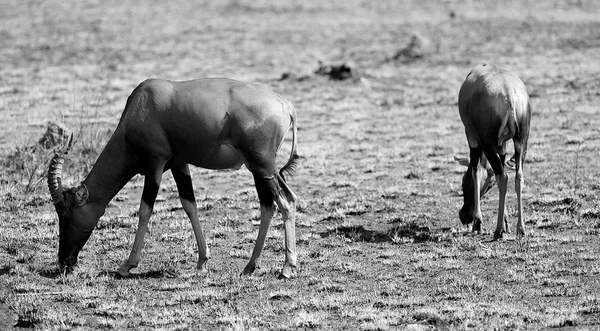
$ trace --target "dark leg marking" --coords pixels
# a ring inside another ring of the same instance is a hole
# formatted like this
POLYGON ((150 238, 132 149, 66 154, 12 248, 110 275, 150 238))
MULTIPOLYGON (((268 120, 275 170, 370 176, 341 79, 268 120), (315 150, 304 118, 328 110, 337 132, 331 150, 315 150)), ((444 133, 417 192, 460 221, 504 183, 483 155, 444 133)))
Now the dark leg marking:
POLYGON ((275 198, 279 193, 280 188, 274 178, 259 178, 255 175, 255 184, 257 191, 259 199, 261 205, 267 207, 273 207, 275 200, 275 198))
POLYGON ((152 211, 159 189, 159 182, 158 184, 156 180, 146 180, 144 186, 142 195, 142 199, 150 208, 152 211))
POLYGON ((192 179, 190 175, 181 171, 181 170, 173 168, 171 171, 177 186, 180 198, 190 201, 195 201, 195 197, 193 188, 192 179))

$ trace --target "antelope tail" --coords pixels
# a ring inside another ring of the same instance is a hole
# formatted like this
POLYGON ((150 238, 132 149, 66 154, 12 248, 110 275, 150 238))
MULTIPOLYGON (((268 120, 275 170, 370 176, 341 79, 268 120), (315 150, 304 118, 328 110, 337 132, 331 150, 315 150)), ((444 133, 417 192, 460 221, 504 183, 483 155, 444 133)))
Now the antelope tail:
POLYGON ((291 149, 290 156, 286 164, 280 169, 279 174, 285 182, 285 175, 292 176, 296 173, 298 162, 300 158, 297 152, 297 131, 296 114, 295 109, 290 115, 291 121, 290 125, 292 130, 292 145, 291 149))

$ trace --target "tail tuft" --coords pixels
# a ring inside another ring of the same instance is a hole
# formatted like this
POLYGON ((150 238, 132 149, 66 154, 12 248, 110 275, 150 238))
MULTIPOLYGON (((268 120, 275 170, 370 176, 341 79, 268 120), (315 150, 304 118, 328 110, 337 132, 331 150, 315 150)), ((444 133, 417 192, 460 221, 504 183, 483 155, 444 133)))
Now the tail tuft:
POLYGON ((298 154, 294 153, 286 164, 280 169, 279 173, 283 180, 286 181, 286 176, 292 177, 296 174, 298 166, 299 166, 299 161, 301 158, 298 154))
POLYGON ((292 133, 292 144, 289 158, 286 164, 279 170, 280 180, 285 181, 285 175, 293 176, 296 172, 298 165, 300 157, 297 153, 297 136, 296 115, 296 111, 290 103, 291 110, 290 111, 290 125, 292 133))

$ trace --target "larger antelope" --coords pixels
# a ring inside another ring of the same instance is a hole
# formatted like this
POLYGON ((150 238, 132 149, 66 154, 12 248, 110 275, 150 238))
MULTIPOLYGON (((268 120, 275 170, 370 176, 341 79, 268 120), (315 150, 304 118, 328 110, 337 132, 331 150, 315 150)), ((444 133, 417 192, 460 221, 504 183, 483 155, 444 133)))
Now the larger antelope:
POLYGON ((470 160, 458 160, 468 164, 468 168, 463 177, 462 184, 464 199, 464 204, 459 213, 462 224, 473 224, 473 231, 480 231, 482 219, 480 204, 480 196, 489 188, 488 184, 493 170, 499 190, 499 207, 497 224, 493 239, 499 239, 507 229, 505 198, 507 190, 508 177, 505 171, 505 160, 508 141, 513 139, 516 176, 515 177, 515 187, 518 203, 518 212, 517 235, 524 236, 525 232, 522 216, 522 208, 523 162, 526 156, 532 108, 532 104, 524 84, 516 75, 504 69, 491 65, 479 64, 469 73, 459 92, 458 104, 461 121, 464 125, 470 151, 470 160), (480 188, 480 177, 483 169, 487 169, 485 184, 480 188))
POLYGON ((242 274, 251 274, 257 266, 265 241, 269 225, 277 204, 283 215, 285 234, 285 260, 280 277, 289 278, 296 264, 295 221, 295 195, 286 182, 285 174, 293 172, 297 160, 296 111, 290 102, 267 88, 222 78, 209 78, 180 82, 153 79, 144 81, 129 96, 118 126, 85 180, 78 187, 65 189, 60 182, 63 162, 72 144, 72 135, 65 150, 58 152, 51 162, 48 173, 48 185, 59 219, 59 265, 67 270, 76 265, 78 254, 90 236, 109 202, 135 174, 142 174, 145 178, 139 213, 139 223, 129 258, 118 269, 119 275, 128 276, 130 269, 138 265, 145 235, 163 173, 170 169, 179 191, 180 200, 193 228, 199 252, 197 268, 202 270, 210 256, 208 247, 199 222, 197 208, 188 164, 210 169, 238 169, 244 164, 253 175, 260 203, 261 219, 258 235, 251 257, 242 274), (275 162, 276 154, 290 128, 293 134, 291 154, 286 164, 277 172, 275 162))

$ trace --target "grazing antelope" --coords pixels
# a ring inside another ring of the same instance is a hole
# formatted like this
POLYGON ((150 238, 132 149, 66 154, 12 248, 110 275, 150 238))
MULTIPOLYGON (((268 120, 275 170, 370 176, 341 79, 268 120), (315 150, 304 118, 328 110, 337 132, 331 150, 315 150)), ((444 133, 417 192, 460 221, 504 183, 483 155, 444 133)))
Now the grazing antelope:
POLYGON ((296 111, 291 103, 278 94, 264 87, 221 78, 208 78, 181 82, 153 79, 147 80, 137 86, 127 100, 126 106, 116 129, 85 180, 77 188, 62 188, 61 173, 65 157, 72 145, 72 135, 64 149, 55 154, 48 171, 48 185, 59 219, 59 263, 62 269, 70 270, 76 263, 79 252, 87 241, 109 202, 135 174, 142 174, 145 178, 139 213, 139 223, 129 258, 118 268, 118 274, 125 276, 138 264, 144 239, 163 173, 170 169, 176 183, 183 208, 191 222, 199 252, 197 268, 204 269, 210 254, 200 223, 188 164, 210 169, 238 169, 244 164, 253 175, 260 203, 261 219, 258 235, 251 257, 242 274, 251 274, 258 265, 276 203, 283 215, 285 234, 285 261, 280 277, 289 279, 296 264, 295 221, 295 195, 286 182, 285 175, 292 174, 297 164, 296 111), (291 154, 286 164, 277 172, 275 162, 276 154, 290 128, 292 132, 291 154))
POLYGON ((505 171, 507 142, 512 139, 514 144, 515 186, 518 204, 517 236, 525 236, 525 231, 522 218, 522 208, 523 162, 526 156, 532 108, 532 104, 523 82, 514 74, 502 68, 485 64, 479 64, 468 74, 459 92, 458 104, 461 120, 465 127, 466 135, 470 149, 470 160, 457 159, 460 163, 469 165, 462 181, 464 204, 459 213, 460 220, 464 225, 473 223, 473 231, 481 231, 482 214, 480 207, 480 196, 485 193, 493 171, 499 190, 499 206, 497 226, 493 236, 495 240, 501 238, 503 233, 508 230, 505 205, 508 177, 505 171), (487 170, 486 182, 480 187, 480 173, 483 168, 487 170))

